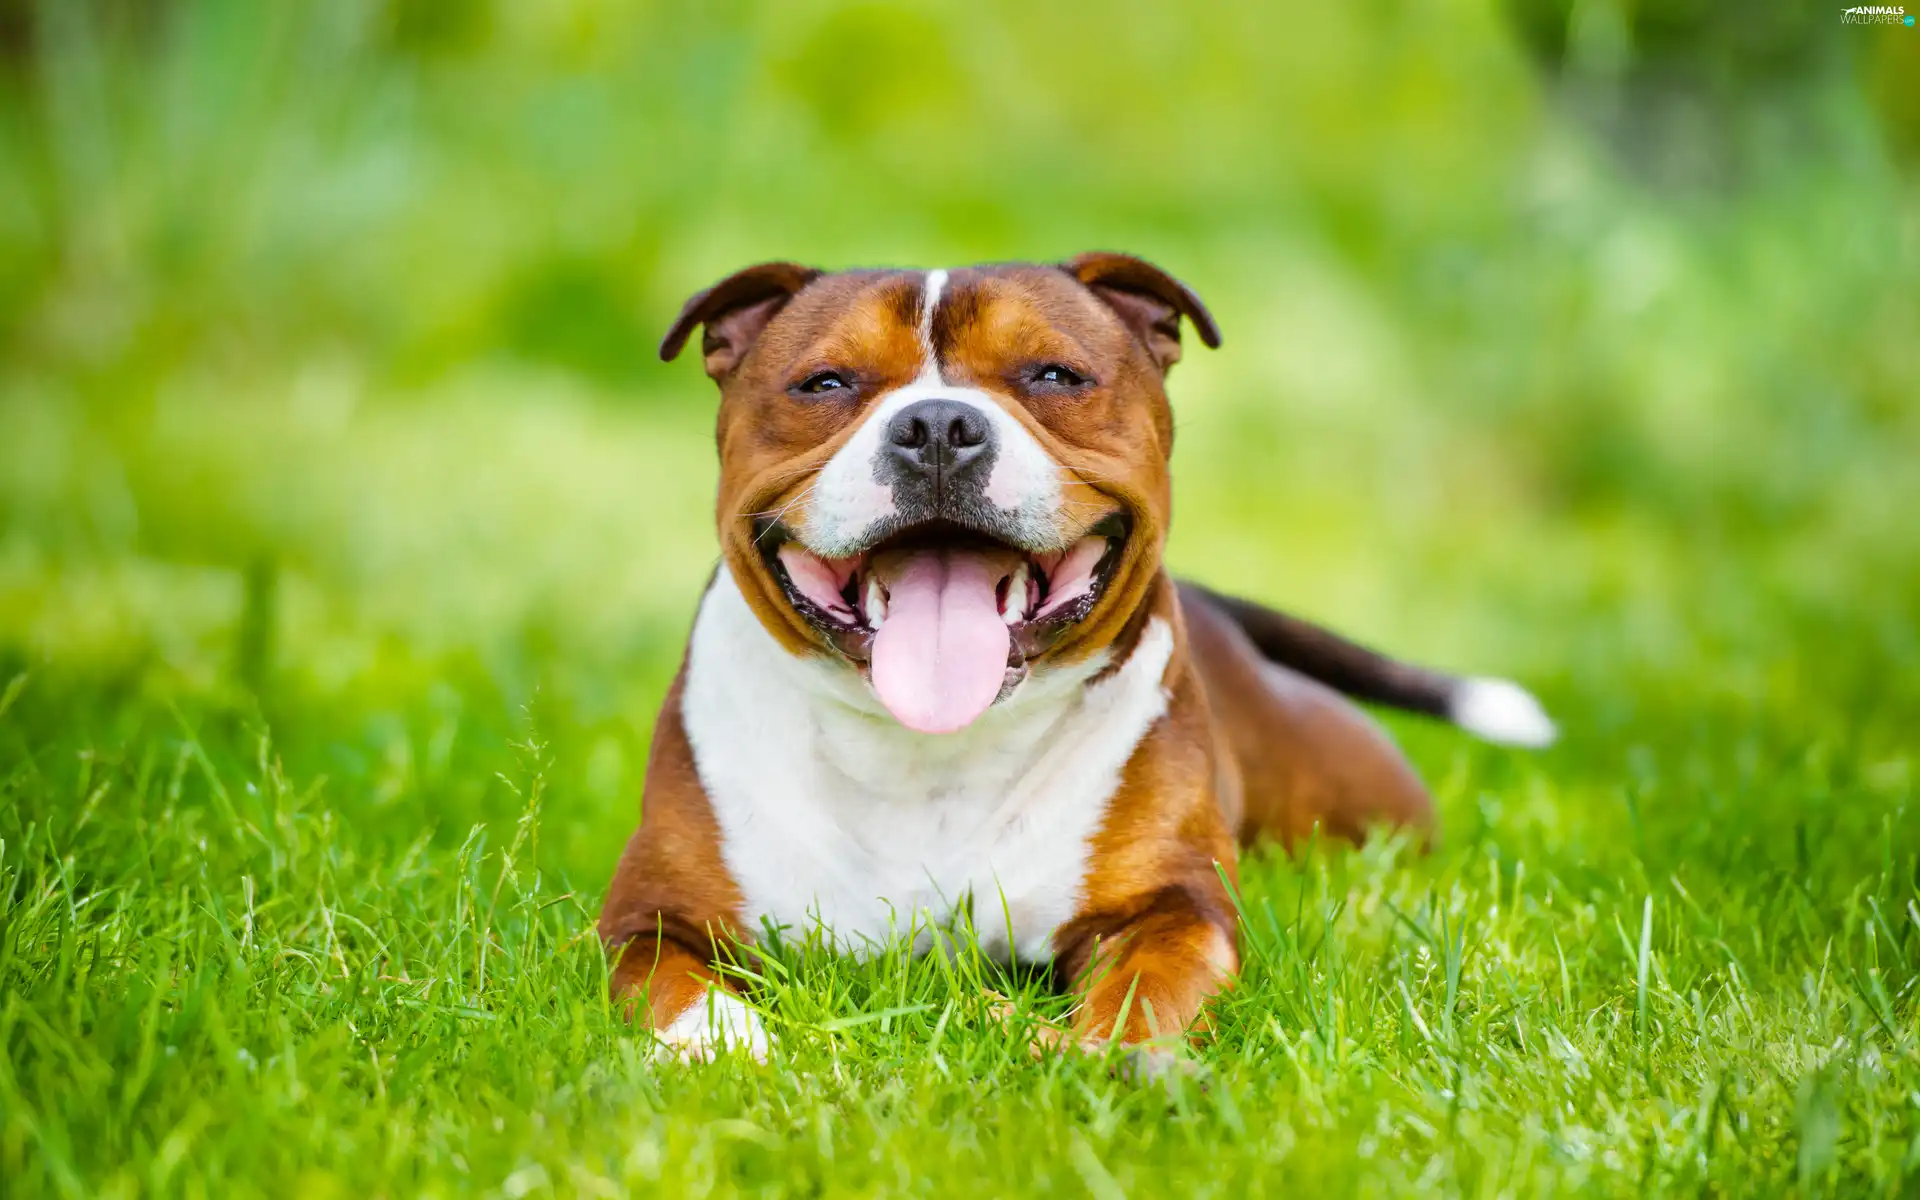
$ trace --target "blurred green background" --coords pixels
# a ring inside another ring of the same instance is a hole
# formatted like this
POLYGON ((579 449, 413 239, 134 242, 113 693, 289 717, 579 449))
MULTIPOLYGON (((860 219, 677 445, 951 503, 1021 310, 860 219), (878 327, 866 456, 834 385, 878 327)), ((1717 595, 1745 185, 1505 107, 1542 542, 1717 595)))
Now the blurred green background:
MULTIPOLYGON (((1920 31, 1842 26, 1837 7, 1612 0, 1072 5, 706 4, 179 0, 35 3, 0 2, 0 676, 29 671, 35 698, 8 715, 35 739, 170 736, 181 726, 273 731, 278 747, 350 817, 401 804, 396 845, 425 820, 451 837, 520 803, 474 764, 509 764, 531 729, 553 758, 543 860, 597 890, 632 822, 650 723, 712 559, 712 389, 692 363, 657 363, 655 341, 685 295, 756 259, 925 266, 1123 249, 1159 261, 1208 299, 1226 343, 1177 367, 1176 568, 1317 617, 1406 656, 1536 683, 1602 767, 1626 763, 1647 729, 1765 727, 1799 705, 1842 715, 1914 693, 1883 664, 1913 659, 1919 595, 1920 31)), ((1430 775, 1459 766, 1458 739, 1405 725, 1430 775)))
POLYGON ((1920 770, 1920 28, 1843 24, 1839 5, 1615 0, 697 5, 579 0, 0 0, 0 1069, 0 1191, 93 1195, 828 1192, 954 1194, 1400 1190, 1502 1194, 1910 1190, 1920 1171, 1920 770), (1214 1081, 1176 1109, 1083 1060, 1029 1064, 974 985, 925 962, 787 961, 763 996, 781 1046, 772 1068, 658 1069, 609 1007, 591 916, 636 816, 650 728, 713 558, 713 389, 692 361, 658 364, 652 347, 686 295, 753 260, 939 266, 1098 249, 1144 254, 1197 288, 1226 334, 1176 367, 1175 567, 1424 662, 1523 679, 1564 723, 1556 749, 1513 754, 1414 718, 1386 718, 1437 793, 1443 848, 1249 862, 1245 968, 1202 1055, 1214 1081))

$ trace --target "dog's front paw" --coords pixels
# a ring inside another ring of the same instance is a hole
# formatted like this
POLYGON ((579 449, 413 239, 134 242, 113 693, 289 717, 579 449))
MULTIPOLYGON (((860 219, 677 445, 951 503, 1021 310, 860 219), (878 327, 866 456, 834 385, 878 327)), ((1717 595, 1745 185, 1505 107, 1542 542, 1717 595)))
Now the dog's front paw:
POLYGON ((1112 1068, 1114 1076, 1130 1083, 1156 1085, 1170 1091, 1176 1088, 1179 1080, 1191 1080, 1204 1086, 1207 1075, 1206 1066, 1180 1047, 1164 1043, 1148 1042, 1125 1046, 1115 1054, 1112 1068))
MULTIPOLYGON (((1038 1060, 1050 1053, 1058 1053, 1072 1041, 1073 1035, 1070 1029, 1038 1014, 1030 1013, 1024 1017, 1028 1034, 1028 1051, 1031 1058, 1038 1060)), ((989 988, 986 993, 989 999, 987 1012, 989 1017, 1010 1030, 1023 1028, 1023 1015, 1009 998, 989 988)))
POLYGON ((656 1031, 656 1057, 677 1059, 684 1062, 707 1061, 723 1053, 746 1053, 758 1062, 765 1062, 770 1045, 768 1035, 758 1013, 739 997, 726 990, 711 990, 664 1029, 656 1031))

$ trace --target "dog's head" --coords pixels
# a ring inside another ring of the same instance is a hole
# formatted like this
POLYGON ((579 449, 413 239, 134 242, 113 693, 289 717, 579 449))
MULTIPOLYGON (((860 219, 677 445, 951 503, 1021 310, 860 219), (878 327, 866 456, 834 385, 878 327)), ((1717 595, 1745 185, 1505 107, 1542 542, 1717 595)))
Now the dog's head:
POLYGON ((907 727, 927 732, 959 730, 1045 663, 1083 661, 1126 630, 1156 575, 1169 518, 1172 420, 1162 380, 1180 354, 1180 320, 1190 319, 1208 346, 1220 343, 1213 319, 1193 292, 1154 266, 1125 255, 1096 253, 1056 266, 1017 264, 939 271, 870 270, 826 273, 789 263, 762 264, 728 277, 689 301, 659 348, 670 361, 700 325, 706 371, 720 385, 718 526, 729 570, 768 631, 792 652, 836 655, 868 678, 882 703, 907 727))

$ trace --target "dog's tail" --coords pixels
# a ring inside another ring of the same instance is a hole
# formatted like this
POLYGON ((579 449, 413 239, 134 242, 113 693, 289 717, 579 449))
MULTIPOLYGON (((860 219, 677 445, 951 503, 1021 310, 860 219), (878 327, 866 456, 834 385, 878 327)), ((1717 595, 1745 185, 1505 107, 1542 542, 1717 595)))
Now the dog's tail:
POLYGON ((1532 747, 1545 746, 1556 740, 1557 728, 1537 699, 1518 684, 1502 679, 1482 677, 1462 678, 1397 661, 1299 618, 1183 581, 1179 586, 1184 604, 1208 604, 1232 620, 1268 660, 1325 684, 1353 698, 1430 715, 1448 721, 1490 742, 1532 747))

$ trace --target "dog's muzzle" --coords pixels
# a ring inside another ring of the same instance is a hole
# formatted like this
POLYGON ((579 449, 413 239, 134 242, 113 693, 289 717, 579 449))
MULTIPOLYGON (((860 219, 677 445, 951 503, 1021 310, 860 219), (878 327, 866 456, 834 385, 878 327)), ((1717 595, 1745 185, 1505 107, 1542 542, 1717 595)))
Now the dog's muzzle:
POLYGON ((948 506, 961 511, 979 505, 998 453, 998 439, 986 415, 973 404, 945 398, 919 400, 896 412, 888 423, 876 471, 892 488, 896 508, 910 520, 949 516, 948 506))

